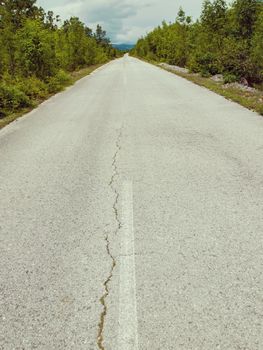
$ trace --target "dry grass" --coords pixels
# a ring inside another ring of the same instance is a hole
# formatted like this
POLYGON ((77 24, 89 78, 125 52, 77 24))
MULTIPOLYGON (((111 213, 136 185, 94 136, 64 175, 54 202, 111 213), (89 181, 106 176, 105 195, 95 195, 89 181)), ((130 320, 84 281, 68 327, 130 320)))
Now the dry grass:
POLYGON ((77 80, 81 79, 86 76, 93 72, 95 70, 104 65, 105 64, 96 64, 98 65, 93 65, 82 69, 78 71, 73 72, 72 71, 71 76, 74 84, 77 80))

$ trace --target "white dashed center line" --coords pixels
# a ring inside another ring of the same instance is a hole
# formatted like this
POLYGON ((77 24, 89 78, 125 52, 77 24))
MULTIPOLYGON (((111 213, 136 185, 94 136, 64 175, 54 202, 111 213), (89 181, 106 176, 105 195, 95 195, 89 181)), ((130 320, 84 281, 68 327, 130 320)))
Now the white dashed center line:
POLYGON ((133 195, 132 182, 126 182, 123 184, 122 195, 122 221, 123 225, 122 229, 121 242, 120 271, 120 284, 119 315, 119 327, 118 350, 138 350, 138 332, 137 317, 136 294, 135 258, 133 219, 133 195))

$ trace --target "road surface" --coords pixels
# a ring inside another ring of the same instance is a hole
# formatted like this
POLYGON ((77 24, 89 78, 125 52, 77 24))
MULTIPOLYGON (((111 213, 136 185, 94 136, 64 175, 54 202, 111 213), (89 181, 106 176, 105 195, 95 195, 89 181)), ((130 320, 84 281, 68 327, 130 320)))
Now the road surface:
POLYGON ((126 56, 101 68, 66 91, 53 97, 28 115, 0 131, 0 217, 0 349, 87 350, 103 349, 108 350, 263 350, 262 318, 263 313, 263 118, 205 89, 147 63, 126 56))

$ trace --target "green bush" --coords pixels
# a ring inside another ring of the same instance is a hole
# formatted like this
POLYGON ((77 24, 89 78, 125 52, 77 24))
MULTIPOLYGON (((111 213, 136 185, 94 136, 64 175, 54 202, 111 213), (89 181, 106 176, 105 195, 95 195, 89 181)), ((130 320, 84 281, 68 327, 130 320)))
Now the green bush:
POLYGON ((207 78, 211 77, 211 75, 209 71, 207 69, 203 68, 202 68, 200 72, 200 73, 202 77, 207 78))
POLYGON ((26 78, 19 81, 18 84, 19 89, 32 99, 42 98, 46 97, 48 92, 47 89, 47 85, 42 81, 34 76, 31 77, 27 78, 26 78))
POLYGON ((32 104, 28 96, 16 86, 14 85, 12 86, 5 83, 0 83, 0 117, 4 117, 6 114, 14 112, 20 108, 24 108, 32 105, 32 104))
POLYGON ((175 23, 168 23, 164 22, 138 41, 132 52, 135 56, 151 60, 151 55, 155 55, 158 62, 165 62, 182 66, 187 66, 191 72, 198 73, 205 77, 218 74, 227 73, 226 82, 230 82, 237 79, 245 78, 250 85, 263 83, 263 0, 237 0, 233 1, 221 0, 204 0, 201 16, 197 21, 193 22, 187 17, 182 9, 180 9, 175 23))
POLYGON ((238 81, 238 77, 235 74, 227 73, 225 74, 224 75, 224 84, 237 82, 238 81))
POLYGON ((195 73, 200 73, 204 77, 209 77, 212 75, 219 74, 220 70, 217 63, 216 57, 209 53, 198 53, 190 57, 188 65, 190 70, 195 73))
POLYGON ((260 106, 258 111, 260 115, 262 115, 263 117, 263 106, 260 106))
POLYGON ((201 69, 200 65, 198 63, 195 59, 195 57, 190 57, 189 61, 187 66, 189 70, 193 73, 199 73, 201 69))
POLYGON ((58 92, 63 90, 63 88, 71 83, 71 79, 70 75, 63 71, 64 70, 59 70, 57 74, 49 79, 47 84, 49 93, 53 93, 58 92))
POLYGON ((101 51, 98 52, 95 58, 95 64, 106 63, 108 61, 108 57, 107 57, 106 53, 101 50, 101 51))

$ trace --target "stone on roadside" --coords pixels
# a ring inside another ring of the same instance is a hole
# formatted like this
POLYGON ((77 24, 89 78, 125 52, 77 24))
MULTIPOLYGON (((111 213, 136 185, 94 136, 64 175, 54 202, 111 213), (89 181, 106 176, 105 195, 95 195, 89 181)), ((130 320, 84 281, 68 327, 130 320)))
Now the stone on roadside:
POLYGON ((222 83, 224 80, 224 78, 222 74, 217 74, 213 76, 210 78, 210 79, 216 82, 218 82, 222 83))

